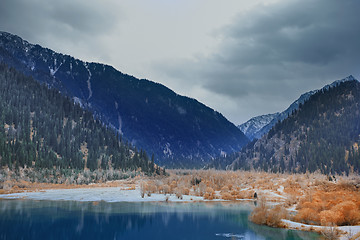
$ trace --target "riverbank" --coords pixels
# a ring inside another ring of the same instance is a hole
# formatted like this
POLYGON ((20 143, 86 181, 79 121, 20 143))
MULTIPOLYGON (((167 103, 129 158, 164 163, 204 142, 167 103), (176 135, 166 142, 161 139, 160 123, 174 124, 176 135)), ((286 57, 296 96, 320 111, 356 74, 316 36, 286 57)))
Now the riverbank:
POLYGON ((178 198, 173 194, 152 194, 141 197, 141 192, 140 188, 126 187, 105 187, 93 186, 95 187, 81 188, 57 189, 44 189, 36 191, 26 191, 18 193, 4 194, 0 194, 0 199, 20 199, 43 200, 51 200, 55 201, 59 200, 72 201, 84 201, 97 202, 101 201, 110 202, 157 202, 161 201, 182 202, 186 202, 203 201, 204 197, 185 195, 183 195, 182 198, 178 198))
MULTIPOLYGON (((327 176, 319 174, 275 174, 260 172, 241 172, 180 170, 169 170, 170 176, 152 177, 138 176, 130 179, 83 185, 40 183, 31 183, 23 181, 15 182, 9 182, 7 187, 0 190, 0 198, 9 199, 88 201, 96 203, 101 201, 110 202, 171 202, 224 201, 237 203, 243 201, 265 201, 271 210, 275 206, 279 206, 281 210, 285 210, 289 213, 285 217, 278 218, 279 222, 283 218, 281 227, 300 230, 321 232, 335 229, 343 237, 340 239, 349 239, 359 233, 360 213, 360 207, 359 176, 327 176), (348 227, 327 228, 326 225, 356 225, 348 227), (304 223, 310 223, 315 225, 308 225, 304 223)), ((273 210, 268 216, 274 222, 273 210)))
MULTIPOLYGON (((123 182, 121 187, 111 187, 114 183, 101 187, 95 185, 84 188, 45 189, 34 191, 27 191, 16 193, 4 194, 0 194, 0 199, 18 199, 58 201, 60 200, 65 201, 93 202, 95 205, 102 201, 109 202, 190 202, 196 202, 205 201, 210 202, 219 201, 226 201, 219 199, 211 200, 207 200, 202 197, 189 195, 183 195, 182 198, 178 198, 175 194, 151 194, 150 196, 146 195, 141 198, 141 190, 139 186, 134 189, 131 184, 125 185, 123 182)), ((317 232, 321 234, 328 232, 330 234, 334 233, 338 234, 340 240, 359 239, 360 233, 360 226, 344 226, 332 228, 321 226, 309 225, 288 220, 283 219, 282 221, 284 229, 285 228, 296 230, 317 232)), ((227 200, 226 202, 235 202, 227 200)), ((247 201, 250 199, 242 199, 247 201)), ((240 199, 236 202, 239 203, 240 199)))

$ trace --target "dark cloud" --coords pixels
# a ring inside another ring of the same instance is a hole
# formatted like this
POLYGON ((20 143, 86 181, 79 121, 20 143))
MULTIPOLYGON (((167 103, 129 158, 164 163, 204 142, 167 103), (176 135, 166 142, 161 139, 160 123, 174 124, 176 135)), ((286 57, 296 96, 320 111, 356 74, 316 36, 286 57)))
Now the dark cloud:
POLYGON ((103 36, 110 33, 116 28, 118 23, 121 18, 121 10, 112 1, 81 0, 77 1, 69 0, 55 1, 57 0, 34 0, 30 1, 26 0, 2 0, 0 3, 0 30, 7 31, 16 34, 34 43, 38 43, 44 46, 54 48, 58 51, 73 55, 77 53, 71 52, 73 48, 94 49, 95 46, 99 46, 99 42, 103 36))
POLYGON ((193 97, 218 110, 235 123, 240 123, 255 115, 279 111, 283 110, 303 92, 319 88, 333 80, 339 79, 352 74, 359 78, 360 24, 358 13, 360 6, 360 0, 281 0, 271 4, 266 0, 255 7, 244 0, 221 3, 217 1, 195 1, 178 2, 176 8, 166 8, 163 1, 149 1, 87 0, 0 0, 0 30, 16 34, 30 41, 88 61, 101 61, 118 67, 120 71, 128 72, 126 66, 136 70, 136 74, 144 72, 142 78, 150 75, 152 80, 161 82, 179 93, 193 97), (219 16, 226 17, 219 12, 219 4, 228 4, 235 8, 245 3, 251 7, 237 15, 229 25, 216 30, 214 34, 206 37, 198 33, 202 28, 211 29, 219 16), (189 20, 189 9, 176 16, 183 5, 208 8, 210 14, 196 15, 200 10, 193 11, 189 20), (201 48, 199 55, 189 56, 189 49, 195 49, 200 40, 204 47, 210 43, 211 49, 201 48), (203 27, 194 29, 191 23, 203 27), (212 41, 219 43, 215 49, 212 41), (174 55, 172 60, 168 59, 168 55, 174 55))
POLYGON ((238 108, 236 112, 231 111, 224 108, 223 112, 234 121, 244 120, 248 113, 261 114, 283 110, 303 92, 318 88, 333 80, 345 77, 351 74, 359 74, 360 61, 358 56, 360 52, 360 22, 358 16, 360 1, 354 0, 341 1, 335 0, 289 0, 269 5, 260 5, 248 12, 239 14, 230 25, 216 31, 217 36, 222 40, 217 50, 209 57, 199 57, 196 62, 188 64, 197 70, 195 75, 200 76, 203 87, 211 93, 218 94, 238 102, 238 108), (258 102, 258 98, 262 100, 264 104, 257 104, 256 111, 253 103, 258 102))

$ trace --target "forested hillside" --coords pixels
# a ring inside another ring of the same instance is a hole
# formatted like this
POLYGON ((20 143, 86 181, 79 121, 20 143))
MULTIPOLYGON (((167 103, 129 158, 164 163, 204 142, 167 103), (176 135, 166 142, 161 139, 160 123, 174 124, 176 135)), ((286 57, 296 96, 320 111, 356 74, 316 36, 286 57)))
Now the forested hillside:
POLYGON ((228 156, 228 157, 222 161, 228 162, 233 161, 230 168, 235 169, 261 169, 266 171, 281 172, 304 172, 308 171, 313 172, 319 170, 323 173, 327 174, 332 173, 339 173, 360 172, 360 154, 358 148, 360 141, 360 83, 355 80, 341 83, 333 87, 327 89, 323 89, 310 97, 308 100, 283 121, 278 123, 263 137, 257 141, 253 141, 239 153, 228 156))
POLYGON ((0 64, 0 166, 15 170, 23 167, 38 169, 56 169, 61 170, 74 169, 81 170, 88 169, 92 171, 98 169, 129 170, 140 170, 148 174, 152 174, 161 170, 154 165, 154 159, 150 160, 144 150, 137 150, 105 126, 98 120, 94 119, 92 113, 85 110, 68 98, 61 95, 57 90, 48 88, 29 77, 27 77, 13 69, 9 69, 5 64, 0 64))
POLYGON ((110 66, 98 63, 85 62, 67 55, 60 54, 38 45, 31 44, 15 35, 0 31, 0 60, 21 72, 32 77, 36 80, 60 91, 64 95, 68 96, 95 115, 105 124, 128 139, 133 145, 155 154, 155 163, 170 167, 202 167, 212 159, 225 152, 230 153, 240 150, 248 141, 247 137, 221 114, 194 99, 179 95, 165 86, 145 79, 140 79, 123 73, 110 66))

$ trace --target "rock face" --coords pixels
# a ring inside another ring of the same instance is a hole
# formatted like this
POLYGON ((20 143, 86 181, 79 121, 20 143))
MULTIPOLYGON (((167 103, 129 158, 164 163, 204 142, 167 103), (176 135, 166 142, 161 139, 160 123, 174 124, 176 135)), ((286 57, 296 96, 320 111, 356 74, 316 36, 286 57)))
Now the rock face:
POLYGON ((143 148, 150 154, 154 153, 157 163, 168 166, 180 167, 187 166, 201 167, 212 158, 224 153, 229 153, 240 150, 249 140, 237 127, 227 120, 224 116, 194 99, 178 95, 163 85, 143 79, 139 79, 120 72, 108 65, 84 62, 67 55, 60 54, 40 46, 31 44, 17 36, 0 31, 0 60, 10 66, 25 74, 30 75, 40 82, 45 84, 50 88, 56 88, 63 94, 68 96, 83 107, 93 112, 95 116, 111 127, 138 148, 143 148))
POLYGON ((269 132, 272 127, 280 121, 282 121, 292 114, 292 112, 299 109, 300 104, 302 104, 306 101, 313 95, 319 91, 328 89, 335 86, 340 83, 343 82, 357 80, 351 75, 343 79, 335 81, 334 82, 323 87, 322 89, 310 91, 303 94, 296 100, 284 111, 280 113, 277 113, 257 116, 252 118, 246 122, 238 126, 240 130, 244 132, 244 133, 250 140, 259 139, 264 135, 269 132))
POLYGON ((281 122, 278 122, 269 132, 259 139, 252 142, 242 149, 242 151, 229 157, 233 162, 227 167, 233 169, 261 169, 266 171, 283 172, 310 172, 319 171, 326 174, 347 174, 351 172, 359 173, 360 169, 360 153, 359 149, 360 139, 360 83, 351 76, 325 87, 309 97, 309 99, 302 104, 288 117, 281 122))

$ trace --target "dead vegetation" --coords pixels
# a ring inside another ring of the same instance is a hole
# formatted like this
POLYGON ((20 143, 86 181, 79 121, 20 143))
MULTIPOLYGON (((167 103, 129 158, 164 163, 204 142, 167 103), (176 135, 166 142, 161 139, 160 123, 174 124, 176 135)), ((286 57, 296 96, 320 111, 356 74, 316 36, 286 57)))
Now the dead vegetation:
POLYGON ((313 225, 333 226, 354 225, 360 224, 360 176, 327 176, 316 173, 310 174, 277 174, 261 172, 233 171, 198 170, 168 170, 169 176, 148 177, 142 176, 129 179, 127 184, 123 184, 125 180, 106 182, 100 184, 86 185, 74 180, 71 185, 65 180, 63 184, 45 183, 32 183, 28 181, 19 180, 15 181, 4 179, 1 183, 0 193, 20 192, 27 190, 33 191, 41 189, 91 187, 123 186, 127 189, 133 189, 137 186, 142 197, 149 196, 153 194, 162 194, 166 196, 172 194, 181 200, 184 195, 200 196, 207 200, 218 200, 241 201, 246 200, 253 201, 257 200, 258 204, 249 218, 255 223, 264 224, 275 227, 282 227, 281 220, 285 218, 293 221, 313 225))
POLYGON ((256 200, 255 196, 263 199, 253 212, 250 219, 256 223, 277 227, 281 226, 281 219, 289 219, 298 222, 315 225, 331 226, 354 225, 360 224, 360 180, 359 176, 328 176, 317 173, 309 174, 277 174, 260 172, 199 170, 169 170, 170 175, 166 177, 149 179, 146 181, 145 190, 146 193, 175 194, 179 199, 184 195, 189 195, 202 196, 206 200, 212 200, 217 199, 234 201, 241 200, 256 200), (276 206, 270 207, 266 205, 264 199, 268 202, 274 202, 276 206))
POLYGON ((284 206, 282 205, 277 205, 270 207, 267 203, 265 199, 261 199, 257 207, 253 210, 249 218, 250 220, 251 221, 257 224, 263 225, 267 225, 273 227, 284 227, 281 220, 287 218, 288 213, 284 206))

